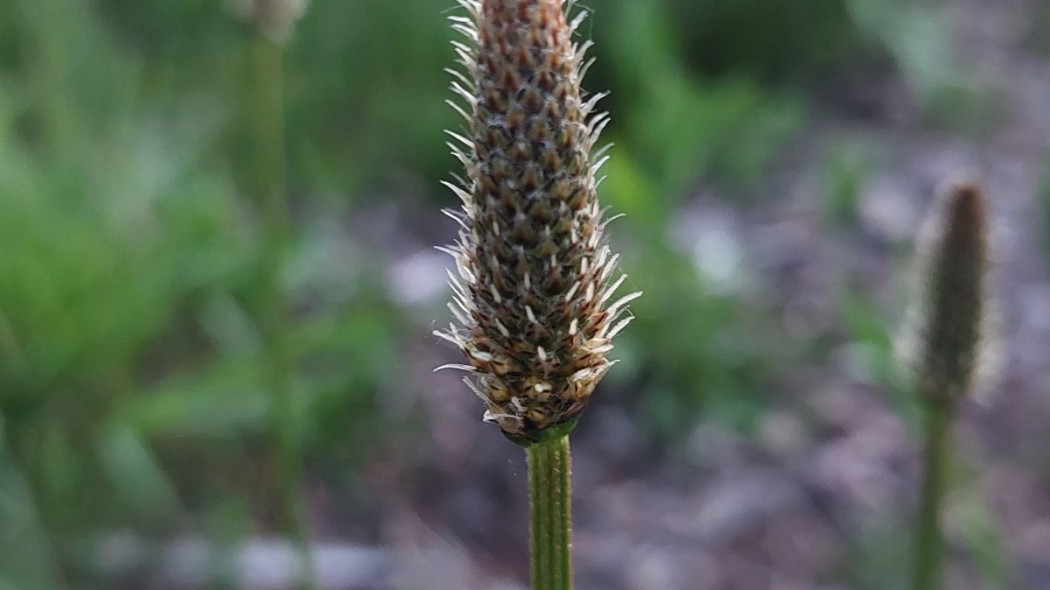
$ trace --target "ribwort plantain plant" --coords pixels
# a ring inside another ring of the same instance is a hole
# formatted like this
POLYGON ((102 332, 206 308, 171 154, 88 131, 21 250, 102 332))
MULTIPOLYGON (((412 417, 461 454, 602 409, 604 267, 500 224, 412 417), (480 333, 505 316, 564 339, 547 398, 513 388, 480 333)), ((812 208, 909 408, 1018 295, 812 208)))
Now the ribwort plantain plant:
POLYGON ((484 402, 486 421, 496 424, 509 439, 526 448, 529 471, 531 526, 531 571, 534 589, 552 590, 571 589, 571 502, 569 434, 599 381, 615 362, 607 359, 614 338, 631 320, 626 307, 640 292, 613 299, 626 277, 617 273, 618 256, 612 253, 603 236, 607 221, 597 201, 597 172, 607 157, 595 145, 609 115, 594 110, 604 94, 587 94, 579 85, 590 63, 585 56, 590 43, 572 39, 586 15, 581 11, 570 19, 574 3, 561 0, 456 0, 467 14, 452 16, 452 27, 467 40, 452 42, 463 70, 447 70, 455 77, 451 87, 464 104, 448 101, 466 120, 465 133, 449 132, 453 154, 464 166, 466 175, 446 184, 462 201, 462 210, 445 211, 461 225, 456 243, 444 250, 454 257, 458 273, 449 273, 453 299, 450 308, 458 323, 435 333, 461 350, 468 363, 443 366, 468 372, 465 382, 484 402))
POLYGON ((950 431, 960 401, 971 392, 990 367, 990 318, 987 289, 988 251, 988 223, 984 198, 976 186, 956 185, 943 194, 928 222, 921 240, 917 266, 919 293, 909 313, 902 342, 902 356, 908 364, 923 406, 925 447, 920 505, 913 551, 913 590, 940 590, 943 586, 941 566, 944 542, 939 520, 950 461, 950 431))

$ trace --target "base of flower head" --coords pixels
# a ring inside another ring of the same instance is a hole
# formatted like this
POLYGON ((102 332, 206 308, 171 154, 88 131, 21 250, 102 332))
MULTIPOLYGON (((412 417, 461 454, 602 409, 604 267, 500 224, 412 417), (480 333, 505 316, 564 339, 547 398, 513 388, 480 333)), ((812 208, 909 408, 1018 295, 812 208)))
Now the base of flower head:
POLYGON ((527 429, 520 434, 516 434, 501 430, 507 439, 524 448, 546 441, 569 434, 575 427, 581 414, 577 414, 559 423, 550 425, 540 429, 527 429))

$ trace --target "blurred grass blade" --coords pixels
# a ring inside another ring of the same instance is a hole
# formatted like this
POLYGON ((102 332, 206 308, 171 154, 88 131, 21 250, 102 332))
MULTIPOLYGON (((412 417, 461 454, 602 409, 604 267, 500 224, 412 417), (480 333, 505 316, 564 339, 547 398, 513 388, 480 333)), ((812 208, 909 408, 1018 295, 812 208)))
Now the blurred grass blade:
POLYGON ((129 401, 121 411, 121 421, 143 435, 178 435, 209 439, 228 440, 249 432, 263 432, 267 426, 268 393, 257 377, 261 372, 258 357, 251 356, 247 358, 226 358, 197 373, 187 374, 169 379, 155 389, 129 401))
POLYGON ((178 512, 178 500, 174 489, 152 452, 138 434, 124 424, 113 423, 99 434, 96 444, 100 461, 113 489, 118 496, 122 505, 129 508, 142 518, 155 519, 169 519, 178 512))
POLYGON ((8 452, 3 436, 3 424, 0 420, 0 590, 41 590, 57 588, 54 572, 54 564, 46 533, 37 515, 37 509, 33 501, 31 491, 23 475, 8 452))

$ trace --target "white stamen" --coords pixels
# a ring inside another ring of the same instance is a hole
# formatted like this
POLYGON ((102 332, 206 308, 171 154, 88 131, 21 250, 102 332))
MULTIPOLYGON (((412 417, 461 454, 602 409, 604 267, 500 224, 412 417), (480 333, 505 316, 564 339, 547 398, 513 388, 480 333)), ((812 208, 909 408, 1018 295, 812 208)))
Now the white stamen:
POLYGON ((478 386, 470 377, 466 377, 462 380, 468 387, 472 391, 480 398, 484 400, 488 401, 488 397, 478 386))
POLYGON ((635 316, 630 316, 618 322, 608 333, 605 337, 610 340, 620 333, 624 328, 634 320, 635 316))
POLYGON ((579 281, 574 282, 565 296, 565 302, 568 303, 573 297, 578 289, 580 285, 579 281))
POLYGON ((473 367, 468 365, 451 363, 449 364, 441 365, 433 370, 433 372, 438 372, 444 370, 457 370, 464 371, 472 373, 477 370, 473 367))
POLYGON ((447 333, 439 330, 434 330, 432 334, 444 340, 453 344, 462 349, 464 345, 462 340, 451 333, 447 333))
POLYGON ((639 291, 627 295, 621 298, 611 305, 606 310, 610 316, 614 316, 618 311, 622 307, 641 296, 643 292, 639 291))
POLYGON ((510 335, 509 331, 502 322, 497 318, 494 322, 497 328, 504 337, 509 337, 510 335))
POLYGON ((460 305, 453 305, 452 303, 448 303, 447 306, 456 318, 461 324, 465 326, 470 323, 463 313, 459 311, 460 305))
POLYGON ((611 286, 606 289, 599 302, 599 305, 603 305, 615 292, 622 284, 626 279, 628 275, 624 274, 619 277, 611 286))

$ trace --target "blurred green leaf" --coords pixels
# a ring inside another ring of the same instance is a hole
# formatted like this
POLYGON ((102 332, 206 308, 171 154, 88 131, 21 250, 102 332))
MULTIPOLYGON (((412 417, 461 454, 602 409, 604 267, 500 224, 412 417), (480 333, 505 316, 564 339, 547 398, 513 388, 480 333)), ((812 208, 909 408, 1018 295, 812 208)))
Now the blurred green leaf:
POLYGON ((922 412, 918 401, 919 397, 906 382, 906 376, 900 367, 895 353, 894 338, 895 326, 885 317, 886 313, 858 291, 846 288, 838 296, 838 307, 840 316, 854 345, 861 348, 853 350, 855 354, 864 354, 863 360, 876 384, 880 385, 890 395, 890 399, 898 413, 913 432, 919 432, 922 422, 922 412))
POLYGON ((758 80, 782 84, 810 81, 819 76, 865 56, 863 39, 850 20, 847 8, 848 0, 798 0, 787 4, 758 0, 673 0, 666 2, 674 18, 676 32, 683 38, 682 54, 689 65, 709 75, 746 75, 758 80))
POLYGON ((657 192, 650 181, 640 169, 633 155, 624 148, 614 147, 611 151, 612 156, 602 168, 602 173, 608 176, 599 189, 604 203, 608 203, 613 214, 624 214, 630 218, 633 226, 650 228, 657 227, 670 214, 667 209, 668 201, 657 192))
POLYGON ((129 401, 120 411, 119 418, 122 423, 147 436, 161 435, 198 437, 203 439, 226 440, 234 439, 249 433, 265 430, 267 425, 268 391, 262 381, 263 372, 260 357, 253 355, 243 358, 222 358, 200 372, 180 374, 129 401))
POLYGON ((29 486, 6 448, 3 419, 0 415, 0 588, 15 590, 45 590, 57 587, 47 533, 38 518, 37 511, 29 486))
POLYGON ((972 81, 963 81, 953 50, 952 13, 948 4, 932 2, 910 2, 906 0, 846 0, 850 16, 862 34, 881 45, 893 59, 909 88, 916 96, 926 112, 935 120, 960 132, 980 133, 988 130, 996 107, 994 88, 975 89, 972 81))
POLYGON ((736 188, 753 189, 760 187, 762 176, 789 136, 799 130, 805 118, 805 110, 799 101, 789 96, 771 94, 756 82, 745 76, 705 79, 692 76, 675 58, 675 45, 668 14, 659 2, 618 2, 618 10, 601 17, 613 20, 602 35, 613 55, 613 63, 621 65, 616 74, 610 110, 626 113, 626 120, 615 124, 628 131, 620 143, 632 145, 632 153, 653 183, 659 201, 671 206, 682 196, 689 183, 708 178, 724 182, 736 188))
POLYGON ((855 229, 859 221, 859 207, 862 192, 875 166, 872 150, 868 145, 857 142, 842 141, 835 144, 826 152, 824 165, 823 180, 825 194, 824 209, 824 217, 827 224, 832 228, 839 230, 855 229))
POLYGON ((100 462, 120 504, 136 513, 142 519, 155 522, 170 521, 178 511, 178 501, 174 489, 150 449, 135 431, 122 424, 114 422, 99 433, 96 444, 100 462))
POLYGON ((953 512, 960 513, 960 527, 965 542, 973 556, 976 571, 980 580, 980 588, 987 590, 1008 590, 1020 587, 1016 569, 1016 560, 1011 554, 1002 530, 996 521, 996 516, 986 507, 988 500, 977 493, 980 488, 970 485, 971 493, 965 494, 953 512))

